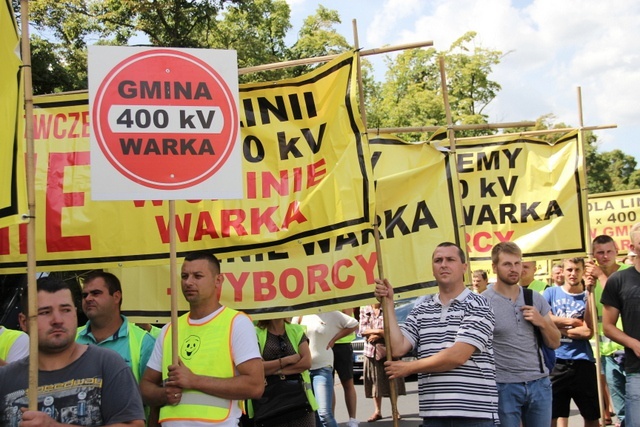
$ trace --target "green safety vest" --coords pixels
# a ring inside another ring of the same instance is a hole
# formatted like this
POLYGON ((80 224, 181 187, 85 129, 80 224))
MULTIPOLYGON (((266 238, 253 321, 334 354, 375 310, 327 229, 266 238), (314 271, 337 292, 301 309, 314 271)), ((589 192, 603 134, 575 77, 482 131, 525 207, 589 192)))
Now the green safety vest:
MULTIPOLYGON (((131 361, 131 369, 137 382, 140 383, 140 370, 141 350, 144 337, 147 332, 138 326, 127 321, 127 332, 131 361)), ((76 337, 86 332, 87 325, 78 328, 76 337)))
MULTIPOLYGON (((295 351, 298 352, 299 342, 305 332, 305 328, 298 324, 285 323, 285 332, 295 351)), ((301 373, 307 398, 311 407, 314 411, 318 409, 318 405, 314 396, 311 383, 309 370, 306 370, 301 373)), ((261 354, 263 352, 267 337, 267 329, 255 327, 261 354)), ((248 400, 248 413, 251 418, 253 415, 252 400, 248 400)))

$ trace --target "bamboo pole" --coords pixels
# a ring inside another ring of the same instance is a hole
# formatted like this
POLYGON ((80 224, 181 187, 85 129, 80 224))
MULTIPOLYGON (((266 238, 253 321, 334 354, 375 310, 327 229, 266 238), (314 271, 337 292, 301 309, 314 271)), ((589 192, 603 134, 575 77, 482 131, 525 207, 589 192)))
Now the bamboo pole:
MULTIPOLYGON (((533 136, 549 134, 558 133, 565 133, 576 130, 576 128, 559 128, 557 129, 540 130, 534 131, 529 131, 514 133, 511 135, 526 136, 533 136)), ((618 128, 616 124, 611 124, 609 125, 589 126, 580 128, 581 130, 585 131, 598 130, 618 128)), ((472 140, 494 138, 496 135, 488 135, 486 136, 481 136, 467 137, 457 138, 461 141, 466 140, 472 140)))
MULTIPOLYGON (((531 127, 535 126, 535 122, 529 121, 525 121, 521 122, 513 122, 493 124, 471 124, 455 125, 447 126, 455 131, 472 130, 495 129, 522 127, 531 127)), ((422 127, 417 127, 373 128, 367 129, 367 132, 376 134, 387 133, 411 133, 434 132, 445 127, 443 126, 424 126, 422 127)))
POLYGON ((26 136, 26 173, 28 206, 27 243, 28 306, 28 320, 30 341, 28 403, 30 411, 37 411, 38 396, 37 392, 38 382, 38 335, 37 314, 38 310, 37 297, 36 268, 36 239, 35 216, 36 212, 35 185, 35 155, 33 135, 33 99, 31 57, 29 34, 29 9, 28 0, 21 0, 21 33, 22 68, 24 87, 25 128, 26 136))
MULTIPOLYGON (((242 68, 238 70, 238 74, 241 75, 259 72, 292 67, 303 65, 327 62, 339 56, 341 54, 331 54, 312 58, 305 58, 268 64, 263 64, 256 66, 242 68)), ((419 42, 409 43, 370 49, 360 51, 359 56, 365 56, 386 53, 401 50, 405 50, 417 48, 433 46, 433 41, 423 41, 419 42)))
MULTIPOLYGON (((460 181, 457 170, 457 153, 455 132, 448 95, 448 89, 446 81, 445 59, 442 54, 439 58, 439 64, 441 83, 441 87, 447 122, 447 133, 450 144, 450 152, 449 154, 453 156, 453 160, 452 177, 458 186, 459 194, 462 194, 460 181)), ((464 222, 458 226, 462 231, 463 236, 466 235, 466 228, 464 222)), ((465 273, 465 277, 469 280, 469 268, 465 273)), ((460 209, 463 210, 462 201, 460 197, 460 209)), ((468 265, 470 265, 468 258, 468 251, 466 251, 468 265)))
MULTIPOLYGON (((595 347, 596 375, 598 391, 598 396, 601 425, 603 426, 607 425, 605 420, 606 416, 604 409, 604 386, 601 373, 602 366, 600 356, 600 340, 598 324, 597 306, 595 296, 595 287, 588 292, 588 303, 590 307, 591 322, 594 329, 595 347)), ((577 96, 579 123, 579 130, 581 138, 583 157, 583 167, 586 175, 587 166, 586 163, 586 153, 584 137, 584 127, 582 102, 581 87, 577 87, 577 96)), ((591 236, 590 231, 590 222, 588 214, 586 217, 586 236, 591 236)), ((591 239, 587 242, 588 248, 588 257, 592 259, 592 244, 591 239)), ((586 201, 588 198, 588 187, 584 187, 585 196, 583 199, 584 208, 586 213, 586 201)))
MULTIPOLYGON (((361 53, 359 50, 359 41, 357 27, 357 23, 354 18, 352 22, 354 38, 354 46, 356 50, 357 68, 357 75, 359 98, 359 106, 360 112, 365 129, 367 128, 367 124, 364 93, 360 57, 361 53)), ((374 241, 378 260, 377 264, 378 270, 378 275, 381 280, 385 278, 382 258, 382 254, 380 240, 380 235, 376 211, 375 215, 376 217, 373 226, 374 241)), ((397 408, 397 397, 396 379, 390 379, 390 401, 392 410, 393 426, 399 427, 399 414, 397 408)), ((390 334, 390 327, 387 321, 387 316, 383 315, 383 325, 385 344, 387 350, 386 361, 392 361, 392 346, 390 334)), ((381 303, 384 308, 385 304, 383 300, 381 303)))
POLYGON ((169 200, 169 238, 170 260, 170 285, 171 317, 172 360, 172 364, 177 365, 179 360, 178 345, 178 319, 177 312, 178 302, 177 298, 178 294, 177 283, 176 234, 175 221, 175 200, 169 200))

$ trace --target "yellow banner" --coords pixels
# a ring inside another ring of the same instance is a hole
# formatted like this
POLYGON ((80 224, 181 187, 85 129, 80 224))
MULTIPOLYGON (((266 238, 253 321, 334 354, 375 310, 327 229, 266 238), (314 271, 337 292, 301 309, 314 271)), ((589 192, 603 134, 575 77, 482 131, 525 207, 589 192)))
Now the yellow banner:
POLYGON ((625 191, 595 194, 590 196, 588 206, 592 240, 599 235, 607 235, 612 237, 617 244, 619 252, 626 254, 629 250, 630 241, 629 236, 630 230, 632 226, 640 221, 640 190, 632 190, 630 191, 625 191))
POLYGON ((579 140, 579 132, 573 131, 553 144, 540 140, 511 135, 460 141, 457 145, 457 168, 464 212, 462 217, 471 261, 490 260, 491 248, 500 241, 512 241, 520 245, 525 259, 544 259, 552 257, 582 256, 586 254, 588 237, 585 175, 583 170, 582 145, 579 140))
POLYGON ((23 104, 22 96, 20 67, 22 63, 18 55, 20 42, 11 2, 7 0, 0 7, 0 56, 3 65, 0 69, 0 212, 0 227, 23 223, 22 214, 27 214, 25 162, 24 164, 25 146, 19 132, 18 114, 23 104))
MULTIPOLYGON (((374 278, 379 277, 378 262, 373 228, 306 243, 291 243, 277 251, 222 260, 222 273, 225 278, 222 288, 221 300, 225 305, 245 311, 255 319, 283 316, 355 307, 373 302, 374 278)), ((457 189, 448 173, 447 156, 428 144, 408 144, 391 137, 376 137, 370 140, 370 148, 376 183, 376 196, 384 275, 393 282, 397 299, 435 292, 436 288, 431 267, 431 253, 439 242, 464 240, 456 224, 456 211, 457 189)), ((168 294, 170 279, 167 265, 156 268, 121 268, 109 270, 122 279, 124 294, 123 311, 132 318, 163 322, 168 321, 170 302, 168 294)), ((188 306, 180 295, 179 310, 187 310, 188 306)))
MULTIPOLYGON (((356 102, 355 57, 349 52, 308 74, 295 79, 241 86, 241 131, 245 198, 241 200, 193 200, 176 202, 177 255, 197 249, 212 249, 222 257, 268 251, 291 242, 302 243, 365 229, 373 222, 373 184, 368 148, 363 138, 363 129, 356 102)), ((87 93, 39 97, 36 101, 34 137, 36 143, 37 241, 38 267, 40 271, 85 269, 112 266, 155 265, 166 263, 168 258, 168 201, 100 202, 91 200, 87 93)), ((26 264, 25 227, 11 227, 0 230, 0 273, 23 272, 26 264)))

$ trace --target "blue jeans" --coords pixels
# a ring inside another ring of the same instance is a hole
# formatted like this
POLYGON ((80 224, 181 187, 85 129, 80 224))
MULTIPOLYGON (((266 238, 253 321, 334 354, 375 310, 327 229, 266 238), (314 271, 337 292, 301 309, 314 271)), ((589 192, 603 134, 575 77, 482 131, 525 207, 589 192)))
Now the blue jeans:
POLYGON ((626 376, 623 364, 619 364, 615 359, 613 355, 602 356, 601 359, 607 384, 616 415, 621 422, 625 417, 625 402, 626 376))
POLYGON ((626 390, 625 411, 626 411, 624 423, 625 427, 640 427, 640 373, 635 373, 631 374, 627 374, 626 381, 626 390))
POLYGON ((430 417, 428 418, 423 418, 423 422, 420 427, 495 427, 495 424, 493 420, 481 418, 452 417, 430 417))
POLYGON ((318 369, 310 370, 311 381, 314 394, 318 405, 318 409, 316 412, 316 425, 326 427, 338 427, 332 411, 332 406, 334 390, 333 373, 332 367, 323 367, 318 369))
POLYGON ((552 387, 549 377, 544 377, 537 380, 530 381, 525 383, 497 383, 499 400, 498 405, 498 410, 501 427, 519 427, 521 424, 526 427, 548 426, 551 424, 552 412, 552 387))

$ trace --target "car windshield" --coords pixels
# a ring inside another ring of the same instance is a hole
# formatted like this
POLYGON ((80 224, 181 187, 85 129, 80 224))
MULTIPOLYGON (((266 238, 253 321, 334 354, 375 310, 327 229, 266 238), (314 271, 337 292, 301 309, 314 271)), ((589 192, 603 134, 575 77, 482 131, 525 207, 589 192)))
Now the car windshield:
POLYGON ((404 323, 409 314, 412 309, 417 298, 407 298, 409 299, 398 300, 395 305, 395 311, 397 320, 399 324, 404 323))

